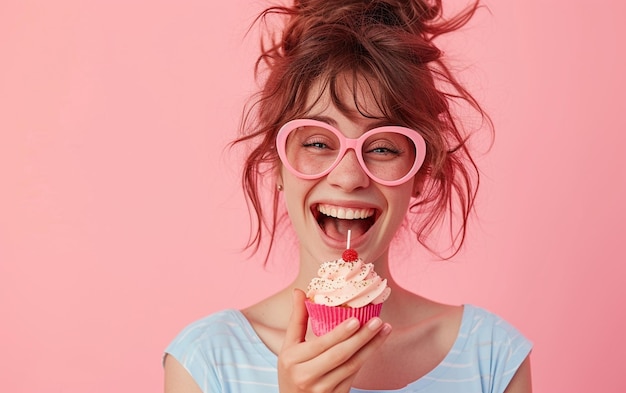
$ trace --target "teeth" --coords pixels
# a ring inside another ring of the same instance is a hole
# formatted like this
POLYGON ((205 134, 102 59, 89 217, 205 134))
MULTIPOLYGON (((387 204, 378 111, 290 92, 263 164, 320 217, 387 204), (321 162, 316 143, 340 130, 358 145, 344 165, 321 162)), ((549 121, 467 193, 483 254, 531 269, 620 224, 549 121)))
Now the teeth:
POLYGON ((319 205, 318 209, 322 214, 340 219, 361 219, 369 217, 374 214, 374 209, 369 208, 359 209, 346 208, 328 205, 319 205))

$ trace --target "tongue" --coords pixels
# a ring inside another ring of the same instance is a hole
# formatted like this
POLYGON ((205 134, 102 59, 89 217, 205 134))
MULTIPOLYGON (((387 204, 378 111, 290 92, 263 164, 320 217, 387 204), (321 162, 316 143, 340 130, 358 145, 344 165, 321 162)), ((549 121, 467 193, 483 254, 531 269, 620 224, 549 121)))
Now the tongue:
POLYGON ((326 218, 323 227, 326 235, 336 240, 345 241, 347 238, 348 229, 352 231, 351 238, 357 238, 366 232, 369 226, 366 220, 359 219, 353 220, 326 218))

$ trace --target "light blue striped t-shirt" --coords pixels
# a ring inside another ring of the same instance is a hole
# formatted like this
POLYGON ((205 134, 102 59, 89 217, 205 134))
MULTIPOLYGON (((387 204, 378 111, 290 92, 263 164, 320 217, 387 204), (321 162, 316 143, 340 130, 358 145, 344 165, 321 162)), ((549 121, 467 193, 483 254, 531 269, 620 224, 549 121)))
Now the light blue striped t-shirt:
MULTIPOLYGON (((187 370, 205 393, 233 392, 278 392, 277 371, 277 357, 264 344, 240 311, 230 309, 221 311, 190 324, 170 343, 165 352, 177 359, 187 370)), ((518 368, 531 351, 532 344, 513 327, 501 318, 483 309, 465 304, 460 330, 451 350, 440 364, 423 377, 398 390, 380 390, 375 392, 414 393, 502 393, 518 368)), ((353 388, 352 393, 370 392, 353 388)))

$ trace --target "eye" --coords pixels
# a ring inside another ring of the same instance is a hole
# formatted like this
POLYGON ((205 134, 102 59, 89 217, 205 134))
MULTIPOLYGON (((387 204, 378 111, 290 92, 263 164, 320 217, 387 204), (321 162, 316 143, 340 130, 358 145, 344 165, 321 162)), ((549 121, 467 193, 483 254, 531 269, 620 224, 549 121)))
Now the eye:
POLYGON ((300 144, 303 148, 313 150, 331 150, 339 148, 339 141, 333 133, 320 127, 303 127, 298 129, 296 133, 300 144))
POLYGON ((396 157, 402 153, 402 149, 395 144, 387 140, 377 140, 369 143, 364 152, 372 155, 384 157, 396 157))
POLYGON ((399 133, 393 132, 378 132, 369 137, 363 147, 363 153, 372 159, 379 160, 389 160, 402 157, 414 150, 414 145, 411 139, 399 133))
POLYGON ((372 148, 366 152, 369 153, 374 153, 378 154, 389 155, 391 154, 396 155, 400 154, 399 150, 393 147, 389 146, 380 146, 378 147, 372 148))
POLYGON ((324 149, 328 148, 328 144, 321 140, 308 140, 304 142, 303 142, 302 146, 308 148, 324 149))

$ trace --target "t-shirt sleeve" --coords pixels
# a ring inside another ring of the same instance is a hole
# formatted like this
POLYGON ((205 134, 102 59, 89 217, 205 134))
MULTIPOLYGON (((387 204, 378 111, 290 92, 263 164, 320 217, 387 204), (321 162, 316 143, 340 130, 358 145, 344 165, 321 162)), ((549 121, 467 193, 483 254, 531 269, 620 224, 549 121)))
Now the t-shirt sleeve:
POLYGON ((209 323, 206 319, 197 321, 184 328, 165 349, 165 354, 174 357, 189 373, 203 392, 217 392, 221 391, 217 374, 217 370, 214 366, 215 362, 210 359, 211 353, 207 347, 209 341, 207 335, 211 331, 209 323))
POLYGON ((502 318, 492 314, 493 321, 493 325, 491 341, 492 342, 490 358, 491 392, 496 393, 503 393, 524 360, 528 357, 532 349, 532 343, 525 337, 514 327, 502 318))

